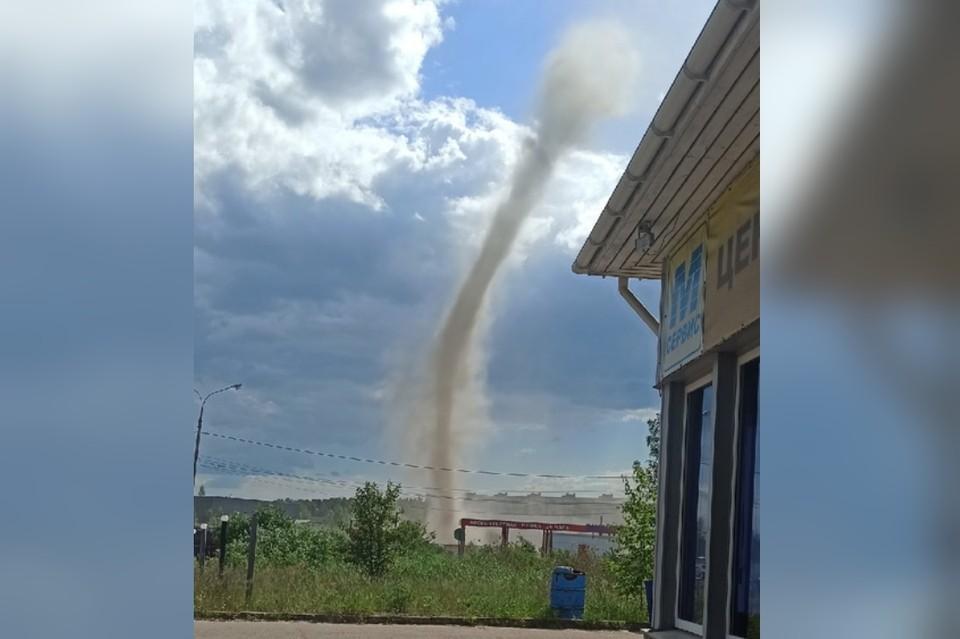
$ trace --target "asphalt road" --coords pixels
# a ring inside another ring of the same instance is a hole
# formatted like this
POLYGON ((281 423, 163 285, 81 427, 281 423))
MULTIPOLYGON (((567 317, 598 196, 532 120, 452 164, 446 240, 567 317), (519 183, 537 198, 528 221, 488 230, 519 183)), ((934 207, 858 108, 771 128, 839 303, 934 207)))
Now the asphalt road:
POLYGON ((301 622, 249 621, 195 621, 195 639, 421 639, 629 639, 643 636, 625 631, 587 631, 574 629, 558 630, 449 626, 354 624, 332 624, 301 622))

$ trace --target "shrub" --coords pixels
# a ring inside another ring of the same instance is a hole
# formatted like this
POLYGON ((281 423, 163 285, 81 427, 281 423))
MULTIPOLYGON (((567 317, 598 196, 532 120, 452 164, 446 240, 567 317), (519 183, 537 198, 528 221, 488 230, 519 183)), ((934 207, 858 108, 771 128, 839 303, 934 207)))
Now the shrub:
POLYGON ((397 551, 396 542, 397 530, 400 520, 396 505, 400 492, 400 486, 389 481, 382 492, 375 483, 367 482, 363 486, 357 489, 351 510, 351 519, 345 530, 347 537, 347 559, 371 576, 379 576, 385 573, 397 551))
POLYGON ((394 533, 394 543, 399 553, 404 554, 414 553, 430 549, 434 547, 435 533, 431 532, 428 533, 424 525, 418 522, 407 520, 403 520, 398 523, 394 533))
MULTIPOLYGON (((297 524, 278 508, 269 507, 255 513, 258 524, 256 558, 257 565, 272 566, 318 566, 331 562, 343 561, 345 540, 341 532, 297 524)), ((246 565, 249 534, 249 516, 239 515, 231 519, 228 525, 227 544, 227 563, 233 566, 246 565)))

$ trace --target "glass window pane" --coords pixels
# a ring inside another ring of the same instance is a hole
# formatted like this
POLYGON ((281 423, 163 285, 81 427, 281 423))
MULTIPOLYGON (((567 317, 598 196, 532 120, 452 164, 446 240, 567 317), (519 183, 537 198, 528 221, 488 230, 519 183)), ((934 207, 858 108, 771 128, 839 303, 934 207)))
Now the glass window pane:
POLYGON ((709 385, 687 394, 687 413, 681 531, 678 617, 702 626, 707 572, 707 553, 710 529, 710 503, 712 483, 713 448, 714 432, 712 415, 713 401, 713 387, 709 385))

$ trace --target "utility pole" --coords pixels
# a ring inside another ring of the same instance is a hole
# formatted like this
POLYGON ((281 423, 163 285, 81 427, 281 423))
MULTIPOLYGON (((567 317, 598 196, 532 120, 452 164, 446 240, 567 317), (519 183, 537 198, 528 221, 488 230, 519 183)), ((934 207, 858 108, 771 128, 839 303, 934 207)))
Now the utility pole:
POLYGON ((201 403, 197 425, 195 447, 193 462, 193 480, 195 487, 197 465, 199 453, 200 437, 201 437, 203 413, 206 401, 214 395, 229 390, 239 390, 243 384, 237 383, 211 392, 204 397, 200 393, 197 389, 194 389, 195 394, 201 399, 201 403))

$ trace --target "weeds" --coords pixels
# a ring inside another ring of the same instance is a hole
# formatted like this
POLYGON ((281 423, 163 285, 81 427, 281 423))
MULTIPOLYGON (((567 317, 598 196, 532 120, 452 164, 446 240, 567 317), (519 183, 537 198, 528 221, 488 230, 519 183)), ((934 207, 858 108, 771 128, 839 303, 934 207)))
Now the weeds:
POLYGON ((308 527, 295 524, 291 518, 275 508, 257 512, 258 531, 253 596, 248 604, 245 600, 245 575, 248 517, 240 515, 231 518, 226 539, 226 569, 221 579, 214 568, 195 575, 195 611, 200 612, 245 610, 282 613, 379 614, 513 618, 547 618, 551 572, 556 565, 570 565, 587 573, 585 620, 640 622, 646 619, 642 598, 617 589, 612 560, 589 553, 575 555, 560 551, 543 558, 531 544, 521 539, 505 548, 469 545, 461 558, 435 544, 421 525, 399 520, 393 506, 399 489, 388 485, 387 495, 368 487, 357 493, 368 498, 352 502, 352 521, 342 529, 308 527))
POLYGON ((258 566, 254 583, 253 596, 249 606, 244 603, 244 569, 229 566, 221 580, 213 569, 195 577, 195 607, 198 612, 244 610, 301 613, 395 614, 513 618, 545 618, 551 615, 548 607, 550 574, 555 565, 572 565, 588 573, 585 619, 637 622, 647 619, 641 600, 626 596, 615 588, 614 579, 604 559, 591 554, 578 557, 563 552, 544 558, 530 549, 515 545, 504 550, 490 547, 468 547, 465 557, 459 558, 435 546, 422 548, 399 557, 382 577, 369 577, 350 563, 340 562, 295 566, 258 566))

